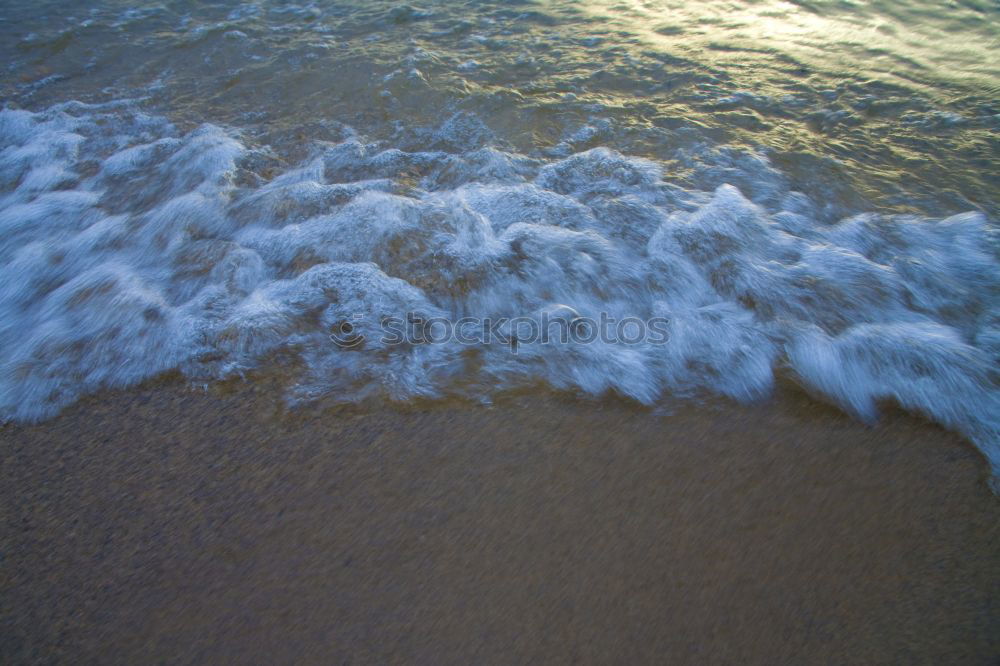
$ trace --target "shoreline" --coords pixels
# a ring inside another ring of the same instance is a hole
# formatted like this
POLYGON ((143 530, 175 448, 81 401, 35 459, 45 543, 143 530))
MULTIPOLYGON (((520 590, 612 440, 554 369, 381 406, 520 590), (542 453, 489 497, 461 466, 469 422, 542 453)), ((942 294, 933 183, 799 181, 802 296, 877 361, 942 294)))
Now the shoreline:
POLYGON ((760 406, 680 405, 672 414, 658 414, 617 401, 580 402, 553 395, 520 395, 492 407, 448 404, 400 409, 280 409, 265 380, 200 393, 167 379, 128 391, 92 395, 39 426, 7 425, 0 432, 4 530, 0 662, 247 662, 266 654, 272 662, 338 663, 607 662, 648 663, 924 663, 989 664, 1000 651, 1000 501, 986 488, 987 467, 981 455, 957 435, 895 410, 872 428, 791 391, 760 406))

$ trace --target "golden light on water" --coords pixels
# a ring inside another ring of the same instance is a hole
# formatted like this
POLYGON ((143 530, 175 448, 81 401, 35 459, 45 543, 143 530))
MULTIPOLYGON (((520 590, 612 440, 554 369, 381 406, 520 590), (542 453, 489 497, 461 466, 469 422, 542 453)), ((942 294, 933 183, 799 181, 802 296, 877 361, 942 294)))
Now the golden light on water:
POLYGON ((585 4, 586 10, 607 20, 609 27, 640 37, 643 43, 673 52, 702 52, 706 49, 747 54, 742 57, 748 64, 769 55, 823 69, 890 80, 901 79, 933 89, 942 81, 966 81, 973 85, 997 86, 1000 81, 1000 60, 988 56, 1000 52, 1000 28, 973 5, 918 3, 866 2, 845 0, 838 2, 789 2, 782 0, 759 2, 648 0, 624 0, 616 3, 602 0, 585 4))

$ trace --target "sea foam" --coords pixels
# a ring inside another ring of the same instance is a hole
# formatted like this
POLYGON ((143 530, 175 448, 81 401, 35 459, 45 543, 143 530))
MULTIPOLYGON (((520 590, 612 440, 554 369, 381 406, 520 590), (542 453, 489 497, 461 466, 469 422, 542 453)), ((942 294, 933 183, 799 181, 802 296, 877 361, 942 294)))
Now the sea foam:
POLYGON ((761 155, 721 148, 689 162, 702 187, 678 187, 657 163, 599 147, 551 160, 498 150, 467 116, 446 121, 434 150, 404 150, 349 135, 340 143, 316 144, 311 159, 276 176, 254 172, 260 152, 213 124, 181 135, 168 122, 123 103, 97 106, 69 102, 38 113, 5 109, 0 121, 0 417, 24 421, 44 419, 90 391, 130 386, 171 369, 199 382, 241 375, 280 353, 299 359, 287 396, 294 402, 321 397, 348 401, 376 395, 395 400, 460 395, 487 400, 498 391, 540 383, 593 396, 614 392, 649 405, 667 396, 719 394, 746 402, 769 394, 779 373, 862 419, 875 419, 880 401, 892 400, 970 438, 1000 473, 1000 298, 997 232, 983 214, 972 212, 941 219, 865 213, 830 222, 830 203, 790 189, 781 173, 761 155), (668 343, 526 344, 516 350, 492 344, 386 344, 379 331, 391 316, 513 318, 556 308, 585 315, 668 319, 668 343), (348 321, 365 344, 348 350, 331 342, 330 332, 348 321))

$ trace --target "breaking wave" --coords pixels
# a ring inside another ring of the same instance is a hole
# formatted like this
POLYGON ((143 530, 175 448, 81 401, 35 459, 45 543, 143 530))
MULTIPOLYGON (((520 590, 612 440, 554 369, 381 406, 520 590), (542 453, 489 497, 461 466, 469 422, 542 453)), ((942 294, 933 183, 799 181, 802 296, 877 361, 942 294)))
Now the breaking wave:
POLYGON ((837 219, 837 206, 790 189, 786 178, 759 153, 714 149, 692 164, 699 187, 674 185, 660 164, 602 148, 544 158, 504 152, 479 136, 475 119, 458 115, 420 142, 437 150, 403 150, 344 131, 341 141, 315 144, 310 159, 287 169, 266 148, 243 145, 237 133, 207 124, 186 134, 124 102, 96 106, 68 102, 38 113, 0 111, 0 412, 4 420, 43 420, 90 391, 127 387, 172 369, 198 381, 238 376, 281 354, 296 359, 287 397, 293 402, 323 398, 351 401, 373 396, 402 401, 459 394, 487 401, 496 392, 539 383, 592 396, 614 392, 643 403, 708 393, 749 401, 768 395, 780 374, 864 420, 876 418, 878 401, 889 400, 964 434, 981 449, 1000 474, 1000 265, 997 233, 983 214, 972 212, 941 219, 868 213, 837 219), (376 330, 385 317, 519 317, 557 306, 588 316, 668 318, 669 344, 524 344, 516 354, 498 345, 382 344, 376 330), (330 331, 350 320, 367 343, 347 351, 330 342, 330 331))

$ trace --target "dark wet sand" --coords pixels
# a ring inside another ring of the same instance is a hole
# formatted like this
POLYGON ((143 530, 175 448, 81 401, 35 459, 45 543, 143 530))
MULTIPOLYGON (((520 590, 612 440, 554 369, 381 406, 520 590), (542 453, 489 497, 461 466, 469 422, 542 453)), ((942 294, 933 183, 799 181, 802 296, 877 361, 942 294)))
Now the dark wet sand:
POLYGON ((490 409, 458 405, 422 410, 276 412, 274 395, 263 385, 205 394, 169 382, 131 392, 92 397, 44 425, 0 429, 0 484, 3 531, 0 547, 0 663, 344 663, 997 664, 1000 653, 1000 502, 986 489, 981 457, 954 435, 897 412, 873 430, 796 394, 756 407, 689 407, 661 416, 614 402, 599 405, 527 395, 490 409))

